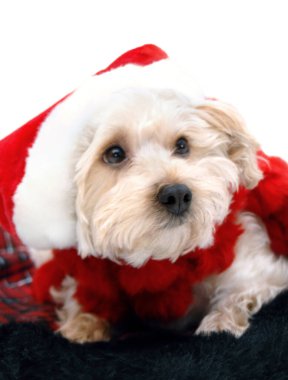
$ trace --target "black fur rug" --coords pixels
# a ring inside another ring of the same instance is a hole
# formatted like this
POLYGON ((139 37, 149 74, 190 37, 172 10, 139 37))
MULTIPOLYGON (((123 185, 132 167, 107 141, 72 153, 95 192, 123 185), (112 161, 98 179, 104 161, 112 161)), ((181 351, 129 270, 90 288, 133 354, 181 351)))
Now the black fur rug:
POLYGON ((48 328, 42 325, 32 323, 3 325, 0 329, 0 380, 24 379, 31 380, 37 379, 62 380, 69 379, 78 380, 104 380, 108 379, 121 380, 172 380, 209 379, 213 380, 258 379, 279 380, 288 379, 288 292, 282 294, 269 305, 264 307, 253 320, 252 326, 246 334, 238 340, 226 334, 222 334, 205 337, 194 336, 192 332, 179 335, 147 331, 132 334, 120 339, 116 339, 110 343, 104 343, 79 345, 70 343, 61 337, 53 334, 48 328))

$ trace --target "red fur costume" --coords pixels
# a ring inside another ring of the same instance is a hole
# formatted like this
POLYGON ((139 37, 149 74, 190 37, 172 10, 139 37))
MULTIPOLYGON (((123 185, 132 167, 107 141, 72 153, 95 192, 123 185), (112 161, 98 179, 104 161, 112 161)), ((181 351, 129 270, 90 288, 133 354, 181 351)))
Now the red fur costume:
POLYGON ((75 297, 82 306, 83 311, 93 313, 113 323, 119 320, 132 311, 142 318, 147 319, 154 319, 167 322, 183 317, 192 301, 191 285, 195 284, 210 275, 222 272, 230 266, 234 257, 234 248, 237 241, 242 232, 241 226, 236 223, 237 212, 246 210, 257 214, 265 224, 271 241, 271 247, 274 252, 280 255, 288 255, 288 165, 279 158, 266 156, 259 151, 259 165, 264 174, 264 178, 254 190, 248 191, 242 188, 235 194, 229 214, 223 224, 216 228, 214 245, 208 249, 198 249, 181 257, 175 262, 150 260, 140 268, 134 268, 127 265, 118 265, 108 260, 90 257, 83 260, 77 254, 76 250, 54 250, 54 258, 45 264, 36 271, 34 282, 35 293, 38 300, 45 301, 51 300, 49 290, 51 286, 59 287, 65 276, 69 275, 76 279, 77 285, 75 297))
MULTIPOLYGON (((189 306, 193 301, 190 287, 210 275, 222 272, 230 266, 234 258, 234 247, 242 231, 241 226, 236 223, 237 214, 241 211, 251 211, 261 218, 267 229, 271 242, 271 248, 276 254, 283 255, 288 254, 288 165, 279 158, 266 156, 259 151, 259 166, 265 176, 254 190, 248 191, 242 188, 234 195, 229 214, 222 225, 216 226, 214 245, 207 249, 198 249, 179 258, 176 262, 151 260, 141 267, 137 269, 125 264, 119 265, 108 260, 91 257, 81 259, 76 250, 68 248, 74 245, 70 241, 57 243, 48 248, 62 248, 54 250, 54 258, 35 271, 34 288, 36 298, 41 301, 50 301, 50 286, 59 287, 67 274, 77 280, 77 289, 74 296, 82 306, 83 311, 93 313, 113 323, 118 321, 128 313, 134 312, 141 318, 171 321, 184 316, 189 306)), ((26 236, 17 225, 18 218, 14 218, 14 200, 19 201, 19 195, 15 198, 18 186, 25 176, 25 159, 37 136, 40 127, 51 111, 67 98, 66 97, 0 142, 0 190, 0 222, 11 234, 18 235, 28 244, 30 240, 25 241, 26 236)), ((145 66, 159 60, 166 59, 167 55, 160 49, 152 45, 147 45, 141 48, 135 49, 123 55, 105 70, 98 73, 103 73, 128 63, 132 63, 145 66)))

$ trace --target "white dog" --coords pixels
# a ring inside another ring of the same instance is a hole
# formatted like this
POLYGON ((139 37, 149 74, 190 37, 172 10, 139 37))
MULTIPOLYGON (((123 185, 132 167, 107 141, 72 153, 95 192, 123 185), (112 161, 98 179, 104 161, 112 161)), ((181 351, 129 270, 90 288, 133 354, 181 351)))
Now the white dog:
MULTIPOLYGON (((162 78, 162 61, 147 68, 131 68, 128 81, 124 69, 118 69, 120 74, 109 73, 94 79, 95 83, 78 90, 52 110, 44 122, 33 146, 29 151, 25 175, 14 196, 13 220, 18 234, 26 244, 40 249, 76 247, 83 258, 92 255, 116 262, 124 262, 134 267, 140 267, 150 259, 175 261, 188 252, 213 246, 215 229, 222 224, 229 213, 233 195, 240 186, 252 190, 262 178, 257 162, 258 145, 246 130, 243 121, 232 107, 219 101, 193 98, 189 92, 190 85, 184 81, 180 87, 165 81, 173 78, 169 73, 162 78), (142 80, 137 81, 139 71, 142 80)), ((220 274, 210 276, 191 290, 195 300, 189 311, 189 318, 202 316, 196 333, 206 334, 225 330, 238 337, 247 330, 251 316, 288 286, 288 260, 271 252, 268 234, 260 219, 251 213, 243 212, 237 216, 243 232, 236 244, 234 261, 228 269, 220 274)), ((60 311, 60 332, 69 339, 80 342, 109 339, 109 323, 103 319, 84 311, 74 295, 77 285, 75 279, 67 277, 60 288, 50 290, 54 300, 63 305, 60 311)), ((32 255, 39 261, 40 255, 38 251, 32 255)), ((177 76, 175 83, 181 82, 177 76)))
MULTIPOLYGON (((159 260, 167 258, 173 261, 198 247, 203 248, 212 245, 215 226, 221 224, 227 215, 233 194, 241 184, 249 189, 256 186, 261 177, 256 160, 257 144, 245 129, 242 120, 230 106, 217 101, 209 101, 199 106, 193 106, 185 95, 175 91, 138 88, 128 88, 115 93, 103 103, 86 126, 75 157, 77 171, 75 178, 77 191, 76 196, 77 227, 79 239, 79 249, 83 257, 91 253, 115 261, 122 260, 137 268, 151 258, 159 260)), ((195 302, 189 312, 189 317, 204 316, 197 330, 197 334, 226 331, 238 337, 247 330, 251 316, 288 286, 288 261, 270 251, 267 232, 259 219, 255 215, 243 212, 238 217, 244 231, 236 244, 236 257, 231 267, 220 275, 211 276, 193 288, 195 302)), ((109 338, 107 322, 81 311, 81 306, 73 297, 77 284, 70 278, 66 278, 61 290, 51 290, 55 301, 62 303, 60 332, 69 339, 83 342, 109 338)))

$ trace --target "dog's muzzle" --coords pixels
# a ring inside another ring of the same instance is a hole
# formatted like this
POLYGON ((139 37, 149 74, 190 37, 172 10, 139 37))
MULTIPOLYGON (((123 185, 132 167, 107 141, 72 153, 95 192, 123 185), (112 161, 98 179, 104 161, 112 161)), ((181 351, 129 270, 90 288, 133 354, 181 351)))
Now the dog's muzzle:
POLYGON ((182 216, 189 209, 192 199, 192 193, 190 189, 186 185, 182 184, 176 184, 172 185, 167 185, 161 188, 157 196, 159 203, 165 207, 168 212, 174 215, 178 216, 182 216))

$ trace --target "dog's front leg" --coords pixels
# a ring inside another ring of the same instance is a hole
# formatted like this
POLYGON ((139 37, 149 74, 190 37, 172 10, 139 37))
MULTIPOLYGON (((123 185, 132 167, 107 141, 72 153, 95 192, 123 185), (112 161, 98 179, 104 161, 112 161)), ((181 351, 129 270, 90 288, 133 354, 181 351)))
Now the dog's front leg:
POLYGON ((256 294, 247 292, 231 294, 228 297, 226 293, 225 299, 214 303, 210 310, 210 312, 204 317, 195 333, 209 335, 214 332, 227 332, 239 338, 248 328, 250 323, 249 322, 250 317, 258 311, 263 304, 267 302, 275 296, 275 294, 279 293, 279 289, 262 289, 256 294))
POLYGON ((110 327, 109 323, 105 320, 94 315, 90 313, 80 312, 73 317, 68 319, 64 322, 60 323, 60 327, 58 330, 59 333, 70 341, 80 343, 94 342, 105 341, 109 341, 111 337, 110 332, 110 327))
MULTIPOLYGON (((85 310, 79 301, 77 295, 77 290, 79 293, 79 285, 71 276, 66 276, 62 283, 60 288, 51 288, 50 292, 53 299, 56 304, 61 305, 57 310, 58 320, 58 328, 57 332, 69 340, 75 342, 80 343, 106 341, 110 340, 111 336, 110 324, 107 319, 102 316, 99 316, 96 310, 92 312, 85 310)), ((92 300, 97 297, 97 294, 89 293, 88 289, 83 290, 90 295, 92 300)))
POLYGON ((210 306, 210 310, 201 322, 196 332, 198 334, 210 334, 214 332, 226 331, 237 337, 241 336, 249 327, 249 319, 254 314, 266 303, 270 301, 283 290, 288 288, 288 260, 273 253, 270 248, 270 242, 265 228, 254 215, 246 213, 241 215, 239 221, 244 228, 244 232, 240 238, 236 246, 236 257, 231 267, 223 273, 208 280, 209 285, 214 289, 211 296, 210 306))

